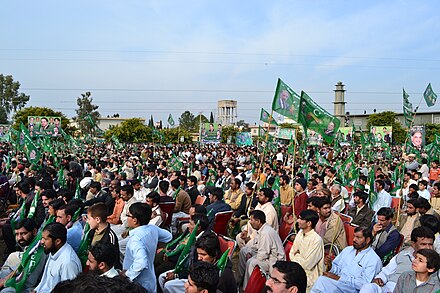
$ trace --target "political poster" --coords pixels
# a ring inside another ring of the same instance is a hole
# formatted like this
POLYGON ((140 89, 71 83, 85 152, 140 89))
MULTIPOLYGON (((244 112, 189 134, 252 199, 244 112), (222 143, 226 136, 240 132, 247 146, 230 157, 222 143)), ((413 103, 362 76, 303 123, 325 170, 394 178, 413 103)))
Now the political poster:
POLYGON ((252 132, 237 132, 236 135, 236 142, 237 146, 249 146, 253 144, 251 133, 252 132))
POLYGON ((204 143, 220 143, 221 139, 222 126, 221 124, 209 123, 204 123, 203 125, 202 123, 201 134, 201 142, 204 143))
POLYGON ((42 136, 48 136, 57 137, 61 136, 61 117, 57 116, 28 116, 28 130, 31 137, 42 136))

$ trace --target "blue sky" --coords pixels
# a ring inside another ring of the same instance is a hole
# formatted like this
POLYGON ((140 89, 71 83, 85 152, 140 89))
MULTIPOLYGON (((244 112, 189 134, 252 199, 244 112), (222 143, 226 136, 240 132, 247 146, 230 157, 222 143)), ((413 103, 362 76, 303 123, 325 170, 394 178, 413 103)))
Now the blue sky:
MULTIPOLYGON (((118 113, 123 117, 137 117, 165 119, 171 112, 175 119, 185 110, 209 116, 211 110, 216 114, 217 101, 223 99, 238 100, 238 118, 253 123, 258 121, 261 106, 269 110, 278 76, 298 93, 303 89, 317 102, 332 113, 335 83, 342 81, 346 86, 346 110, 353 114, 387 110, 402 112, 402 86, 410 95, 410 100, 416 107, 427 84, 431 82, 434 90, 440 95, 440 27, 438 15, 440 4, 436 1, 110 1, 3 1, 0 12, 0 73, 10 74, 21 83, 22 91, 32 96, 28 105, 50 107, 71 117, 75 115, 76 99, 83 92, 90 90, 102 116, 118 113)), ((419 110, 428 111, 423 100, 419 110)), ((429 110, 440 111, 440 106, 436 105, 429 110)))

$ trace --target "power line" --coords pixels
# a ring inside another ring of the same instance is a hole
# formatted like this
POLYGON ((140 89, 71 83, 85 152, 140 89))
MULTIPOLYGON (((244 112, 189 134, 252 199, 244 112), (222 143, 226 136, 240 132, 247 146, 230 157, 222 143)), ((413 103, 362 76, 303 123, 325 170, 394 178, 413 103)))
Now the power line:
POLYGON ((79 49, 43 48, 0 48, 0 51, 10 51, 15 52, 19 51, 30 52, 34 51, 35 52, 94 52, 101 53, 105 52, 110 53, 143 53, 166 54, 195 54, 218 55, 226 55, 249 56, 269 56, 292 57, 328 58, 353 59, 382 60, 405 61, 439 62, 440 59, 418 58, 408 58, 386 57, 357 56, 348 56, 326 55, 300 54, 271 53, 241 52, 231 52, 209 51, 185 51, 163 50, 128 50, 124 49, 120 50, 110 49, 79 49))

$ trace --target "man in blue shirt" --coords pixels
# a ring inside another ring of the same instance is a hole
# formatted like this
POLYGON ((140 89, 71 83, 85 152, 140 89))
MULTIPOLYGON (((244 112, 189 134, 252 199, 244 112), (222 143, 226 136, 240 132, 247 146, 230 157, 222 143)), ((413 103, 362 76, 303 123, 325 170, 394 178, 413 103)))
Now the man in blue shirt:
POLYGON ((60 223, 66 227, 67 231, 67 242, 77 253, 81 240, 83 231, 83 227, 79 219, 74 219, 74 216, 77 210, 83 208, 76 204, 76 200, 68 203, 70 204, 61 206, 56 213, 56 222, 60 223))
POLYGON ((127 214, 127 226, 131 229, 129 233, 129 238, 127 243, 126 252, 123 264, 123 272, 120 274, 127 277, 132 281, 142 285, 149 293, 156 293, 156 280, 154 268, 154 259, 156 252, 158 242, 166 243, 172 240, 171 233, 154 225, 148 225, 152 215, 151 207, 145 203, 135 203, 131 205, 127 214))
POLYGON ((66 243, 67 237, 67 232, 65 227, 60 223, 49 223, 44 229, 42 233, 41 245, 42 245, 46 254, 49 254, 40 283, 34 290, 38 293, 49 293, 60 282, 73 279, 82 271, 82 265, 77 255, 70 245, 66 243))
POLYGON ((214 219, 216 213, 221 212, 227 211, 231 211, 231 207, 223 201, 223 191, 220 187, 215 187, 208 191, 209 195, 210 204, 206 207, 208 214, 208 218, 211 224, 214 219))
POLYGON ((361 227, 356 227, 354 237, 353 246, 346 247, 333 261, 331 270, 328 272, 324 272, 323 276, 319 277, 311 290, 312 293, 335 292, 345 293, 346 292, 358 292, 362 286, 372 281, 375 276, 379 273, 382 268, 381 260, 370 246, 372 237, 371 231, 367 228, 361 227))

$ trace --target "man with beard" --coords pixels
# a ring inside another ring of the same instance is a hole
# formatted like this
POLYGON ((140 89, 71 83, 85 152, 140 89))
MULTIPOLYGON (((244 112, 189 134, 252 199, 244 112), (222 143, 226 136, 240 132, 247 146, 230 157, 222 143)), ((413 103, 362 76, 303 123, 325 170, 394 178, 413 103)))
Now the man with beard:
POLYGON ((368 194, 362 191, 356 191, 353 196, 354 200, 355 206, 350 208, 348 212, 348 215, 352 217, 353 219, 351 223, 358 225, 358 226, 369 227, 371 226, 372 220, 374 215, 374 211, 370 209, 366 202, 368 198, 368 194))
POLYGON ((330 200, 326 197, 318 197, 314 202, 314 204, 318 209, 319 220, 315 228, 316 232, 321 236, 325 244, 335 244, 340 250, 344 249, 347 245, 346 234, 344 229, 344 225, 339 215, 331 210, 331 204, 330 200))
POLYGON ((87 265, 89 267, 90 271, 98 273, 100 276, 104 276, 109 278, 113 278, 119 275, 118 271, 116 270, 114 266, 116 262, 116 255, 114 252, 114 248, 111 243, 106 241, 100 240, 90 247, 88 254, 87 265))
MULTIPOLYGON (((25 251, 34 239, 37 233, 36 222, 32 219, 26 219, 21 220, 16 226, 15 235, 16 241, 21 250, 20 252, 14 252, 10 254, 1 269, 0 274, 0 287, 4 285, 5 281, 9 279, 13 274, 18 267, 22 260, 23 256, 23 251, 25 251)), ((37 266, 34 270, 27 278, 23 291, 27 292, 34 288, 37 284, 39 278, 44 268, 44 265, 47 259, 43 256, 37 266)), ((5 288, 0 292, 15 292, 15 289, 11 288, 5 288)))
POLYGON ((50 223, 43 229, 41 243, 48 257, 40 283, 34 290, 38 293, 45 293, 51 292, 54 287, 61 281, 74 279, 82 270, 81 262, 77 255, 71 246, 66 242, 67 238, 67 229, 60 223, 50 223))
POLYGON ((397 229, 404 237, 404 245, 408 247, 411 243, 410 242, 411 234, 414 228, 418 227, 421 225, 419 220, 420 216, 415 207, 414 204, 415 199, 411 199, 407 201, 407 204, 406 213, 402 213, 399 217, 397 229))
POLYGON ((370 246, 372 238, 371 232, 368 228, 360 227, 356 227, 352 246, 347 247, 333 260, 331 270, 323 273, 323 276, 319 277, 312 288, 311 292, 315 293, 326 292, 356 292, 360 290, 362 286, 370 282, 379 273, 382 268, 381 260, 370 246))
POLYGON ((306 274, 304 270, 299 264, 295 262, 283 261, 278 261, 274 264, 272 272, 266 282, 266 288, 267 292, 280 293, 291 292, 302 293, 306 292, 307 283, 307 279, 306 274))

